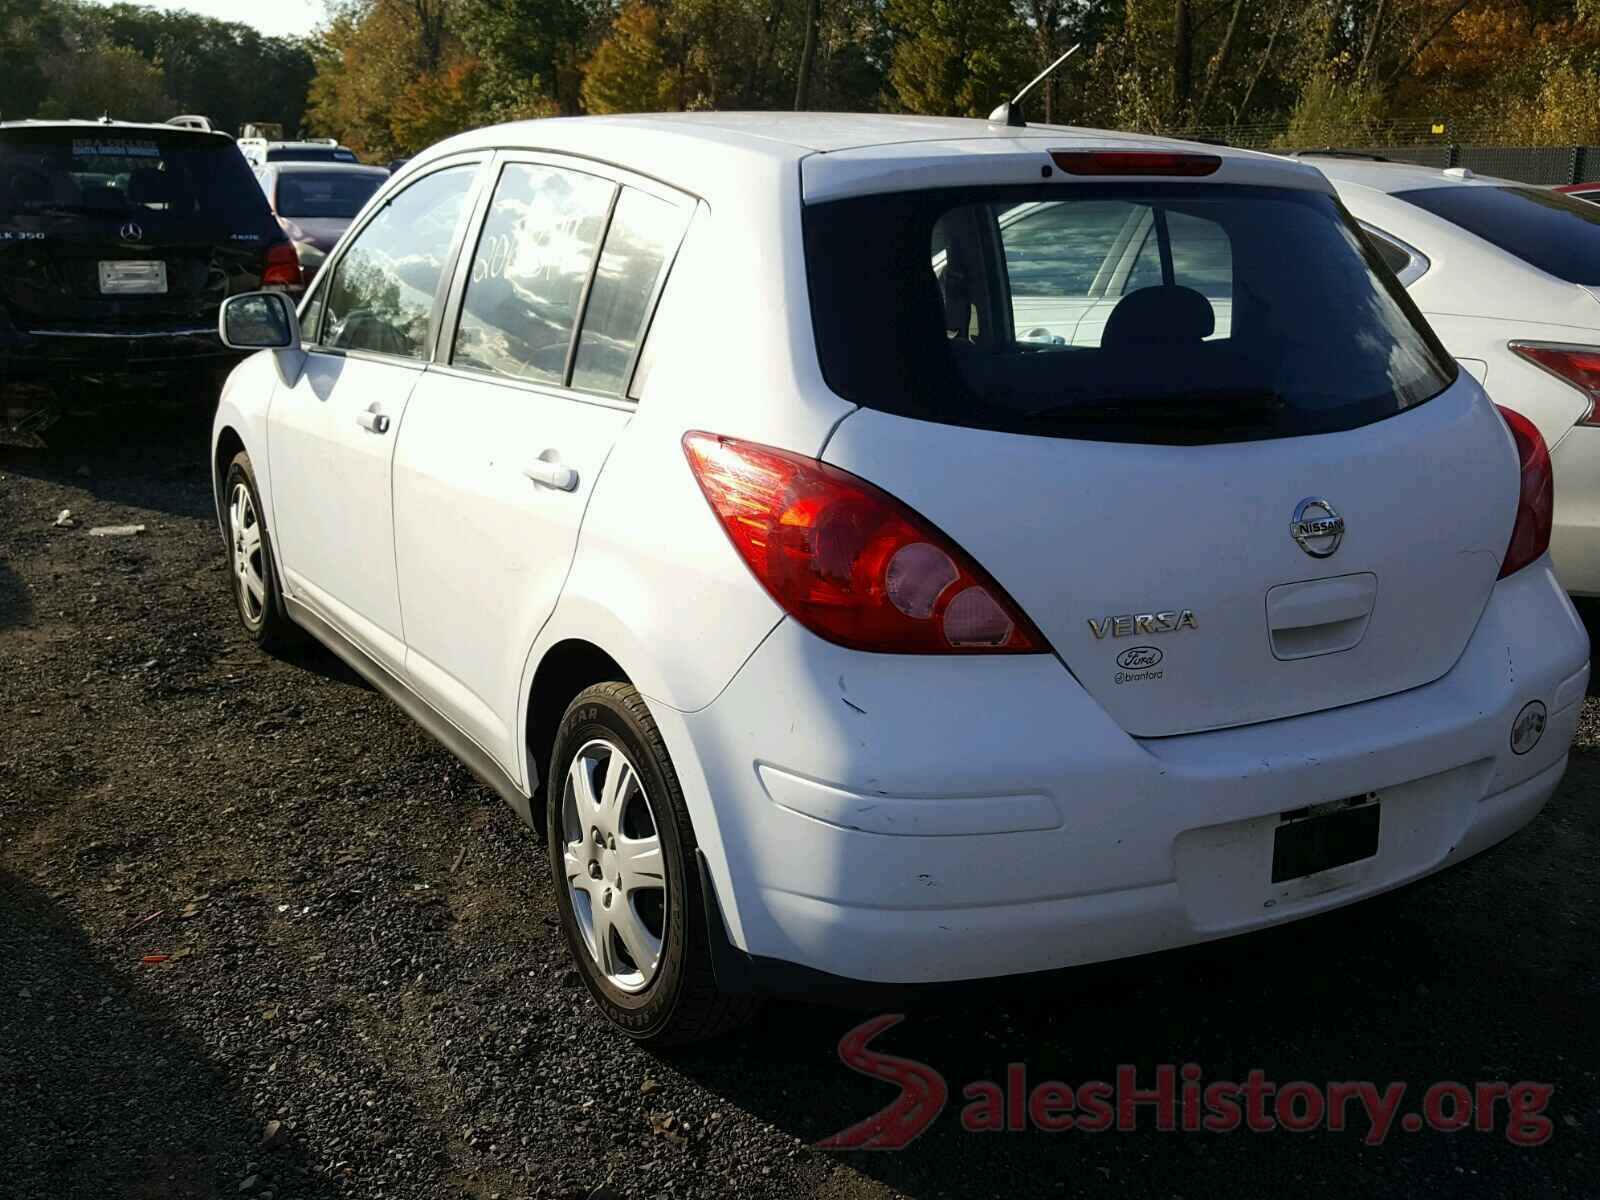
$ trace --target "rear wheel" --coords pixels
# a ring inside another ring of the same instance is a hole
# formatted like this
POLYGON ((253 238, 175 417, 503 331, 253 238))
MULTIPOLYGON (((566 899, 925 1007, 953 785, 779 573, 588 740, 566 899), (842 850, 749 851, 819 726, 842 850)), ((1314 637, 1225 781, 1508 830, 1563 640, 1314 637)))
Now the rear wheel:
POLYGON ((299 640, 299 629, 290 620, 282 605, 267 527, 248 454, 242 451, 230 463, 224 485, 224 516, 232 590, 240 618, 247 633, 265 650, 276 651, 290 647, 299 640))
POLYGON ((719 993, 712 968, 694 834, 667 749, 641 696, 631 685, 615 681, 587 688, 570 704, 557 735, 546 793, 546 831, 558 907, 565 936, 587 988, 613 1025, 640 1042, 666 1045, 714 1038, 748 1018, 756 1002, 719 993))

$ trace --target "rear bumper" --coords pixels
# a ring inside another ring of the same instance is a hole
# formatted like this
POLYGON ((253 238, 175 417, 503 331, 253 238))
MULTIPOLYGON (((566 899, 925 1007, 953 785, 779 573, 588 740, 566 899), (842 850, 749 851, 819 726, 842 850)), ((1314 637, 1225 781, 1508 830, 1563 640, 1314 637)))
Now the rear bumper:
POLYGON ((850 980, 885 983, 952 981, 1058 968, 1208 940, 1319 912, 1407 883, 1503 840, 1539 812, 1561 778, 1588 680, 1588 638, 1545 560, 1498 584, 1472 640, 1452 670, 1432 684, 1383 699, 1281 721, 1182 737, 1136 741, 1111 723, 1055 659, 1043 656, 958 661, 856 654, 826 645, 786 620, 713 704, 693 714, 655 708, 684 783, 730 942, 774 978, 783 964, 850 980), (1382 798, 1378 853, 1366 859, 1282 884, 1270 883, 1273 833, 1284 811, 1369 792, 1382 798), (1528 754, 1510 752, 1512 719, 1535 699, 1549 711, 1545 734, 1528 754))
POLYGON ((226 368, 239 361, 242 356, 222 345, 214 321, 209 324, 197 320, 154 329, 94 330, 67 327, 7 332, 0 339, 0 372, 12 377, 42 376, 69 371, 113 373, 183 369, 196 366, 226 368))

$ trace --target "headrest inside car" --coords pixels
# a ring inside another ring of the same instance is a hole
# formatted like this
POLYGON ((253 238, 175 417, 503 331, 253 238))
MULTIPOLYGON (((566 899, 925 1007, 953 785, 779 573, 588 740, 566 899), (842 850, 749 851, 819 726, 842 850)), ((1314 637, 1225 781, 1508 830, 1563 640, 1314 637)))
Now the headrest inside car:
POLYGON ((1174 285, 1142 288, 1123 297, 1108 318, 1101 340, 1102 347, 1111 348, 1163 343, 1188 343, 1201 341, 1213 333, 1215 326, 1214 314, 1210 302, 1198 292, 1186 287, 1174 285))

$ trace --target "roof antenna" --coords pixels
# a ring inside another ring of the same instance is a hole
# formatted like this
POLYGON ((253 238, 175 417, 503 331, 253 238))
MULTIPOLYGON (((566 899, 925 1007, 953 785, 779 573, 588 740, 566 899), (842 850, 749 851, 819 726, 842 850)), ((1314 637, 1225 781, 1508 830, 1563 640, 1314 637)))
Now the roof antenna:
POLYGON ((1042 71, 1009 101, 1004 101, 991 112, 988 117, 988 123, 1013 127, 1024 127, 1026 123, 1019 104, 1032 90, 1081 47, 1081 42, 1075 44, 1042 71))

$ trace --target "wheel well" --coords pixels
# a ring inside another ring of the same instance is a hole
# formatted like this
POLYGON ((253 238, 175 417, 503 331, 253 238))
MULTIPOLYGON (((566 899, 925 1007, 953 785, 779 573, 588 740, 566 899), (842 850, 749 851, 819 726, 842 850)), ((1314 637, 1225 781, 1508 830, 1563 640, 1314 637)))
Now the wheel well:
POLYGON ((213 490, 219 522, 223 520, 223 494, 227 471, 230 463, 237 454, 244 450, 242 439, 231 427, 225 427, 218 436, 215 454, 213 478, 213 490))
MULTIPOLYGON (((575 639, 561 642, 550 649, 541 660, 531 687, 527 732, 529 754, 541 786, 534 792, 536 802, 549 776, 554 739, 570 702, 583 690, 597 683, 614 681, 631 682, 625 672, 607 653, 591 643, 575 639)), ((535 802, 531 807, 535 825, 543 828, 543 806, 535 802)))

